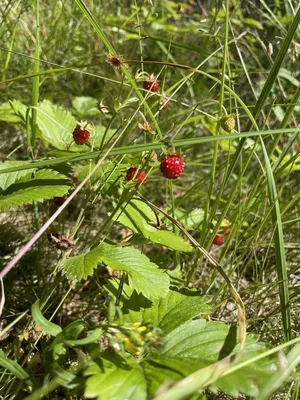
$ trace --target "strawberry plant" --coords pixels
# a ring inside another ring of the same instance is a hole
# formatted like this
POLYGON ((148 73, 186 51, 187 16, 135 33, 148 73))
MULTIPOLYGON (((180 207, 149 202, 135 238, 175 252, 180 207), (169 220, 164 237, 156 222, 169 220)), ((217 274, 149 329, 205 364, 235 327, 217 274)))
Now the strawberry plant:
POLYGON ((297 261, 299 184, 299 34, 300 10, 296 1, 268 3, 234 2, 169 1, 119 2, 112 8, 105 2, 54 2, 8 2, 1 3, 0 94, 0 343, 0 398, 28 399, 165 400, 243 398, 262 400, 299 397, 299 325, 298 316, 299 282, 297 261))

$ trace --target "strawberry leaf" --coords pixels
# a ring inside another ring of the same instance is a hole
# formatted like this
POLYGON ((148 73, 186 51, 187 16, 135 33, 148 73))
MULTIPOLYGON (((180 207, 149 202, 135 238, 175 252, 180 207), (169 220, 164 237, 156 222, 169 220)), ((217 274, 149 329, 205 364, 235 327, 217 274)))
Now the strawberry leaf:
MULTIPOLYGON (((228 326, 220 322, 208 322, 204 320, 197 320, 193 321, 189 321, 178 327, 167 335, 165 339, 165 347, 161 353, 150 355, 142 364, 148 380, 151 384, 150 393, 152 394, 163 384, 167 381, 171 384, 170 379, 174 382, 202 368, 208 367, 212 364, 222 359, 230 354, 234 354, 239 346, 237 335, 237 330, 235 326, 228 326)), ((256 363, 251 363, 234 372, 228 374, 218 379, 216 374, 215 382, 211 384, 210 389, 215 391, 220 390, 232 396, 236 396, 240 393, 255 397, 258 393, 260 388, 263 387, 267 378, 277 370, 275 358, 266 358, 256 363)), ((268 348, 266 344, 256 342, 255 336, 249 336, 245 348, 237 360, 235 365, 250 359, 255 356, 261 353, 268 348)), ((203 369, 203 388, 206 386, 205 375, 208 371, 203 369)), ((210 380, 213 375, 213 365, 210 371, 210 380)))
MULTIPOLYGON (((5 191, 8 187, 16 182, 21 178, 27 175, 29 180, 31 175, 35 170, 36 172, 36 168, 31 168, 33 169, 28 169, 15 172, 5 173, 1 174, 0 177, 0 188, 5 191)), ((7 168, 18 166, 26 165, 32 162, 30 161, 7 161, 0 164, 0 170, 4 170, 7 168)))
POLYGON ((51 170, 38 170, 32 178, 31 175, 26 175, 20 178, 18 182, 9 186, 6 190, 1 193, 0 198, 0 211, 5 211, 14 205, 18 206, 24 204, 24 203, 31 204, 35 201, 41 201, 52 198, 56 196, 62 196, 66 194, 70 187, 70 181, 66 176, 51 170))
MULTIPOLYGON (((171 288, 165 297, 154 300, 150 303, 145 297, 134 292, 128 297, 123 299, 123 306, 122 310, 124 314, 124 320, 134 323, 142 320, 144 324, 150 322, 152 324, 161 328, 164 334, 168 334, 176 328, 192 318, 201 314, 207 314, 211 311, 211 307, 207 303, 209 299, 200 295, 198 292, 187 290, 180 292, 175 289, 177 288, 171 288)), ((126 287, 124 291, 126 294, 126 287)))
MULTIPOLYGON (((45 141, 49 143, 53 146, 59 149, 66 149, 68 145, 70 145, 73 139, 72 137, 72 133, 76 125, 76 121, 70 112, 59 106, 53 104, 48 100, 44 100, 37 108, 37 124, 39 128, 40 132, 40 137, 45 141)), ((80 146, 71 146, 71 150, 74 150, 74 147, 80 148, 80 146)))
POLYGON ((84 375, 88 377, 85 383, 85 397, 89 398, 93 398, 97 397, 97 400, 105 400, 107 399, 122 400, 126 399, 131 400, 147 400, 147 390, 145 378, 142 369, 133 357, 127 354, 107 354, 103 353, 102 357, 90 362, 84 374, 84 375))
POLYGON ((172 232, 165 230, 161 230, 151 224, 151 223, 156 224, 156 218, 152 209, 143 202, 139 200, 132 200, 131 202, 122 208, 123 210, 122 214, 118 218, 119 222, 130 229, 134 232, 142 234, 146 238, 153 242, 177 251, 188 252, 192 251, 192 246, 183 239, 172 232))
POLYGON ((63 265, 63 271, 69 278, 81 280, 92 274, 98 263, 102 262, 114 269, 128 272, 129 285, 139 293, 143 293, 146 298, 155 298, 164 297, 167 293, 169 285, 169 278, 167 274, 161 270, 144 255, 136 249, 125 247, 112 246, 104 243, 99 246, 88 253, 67 259, 63 265))

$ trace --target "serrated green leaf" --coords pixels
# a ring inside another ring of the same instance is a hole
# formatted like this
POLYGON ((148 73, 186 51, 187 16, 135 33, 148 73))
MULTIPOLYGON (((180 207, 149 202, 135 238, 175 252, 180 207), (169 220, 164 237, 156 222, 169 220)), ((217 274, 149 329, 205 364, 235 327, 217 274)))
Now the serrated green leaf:
POLYGON ((88 376, 85 387, 85 396, 88 398, 97 398, 97 400, 147 400, 147 391, 145 378, 141 368, 133 357, 126 354, 103 354, 103 357, 96 360, 98 362, 90 362, 89 368, 85 371, 85 375, 88 376))
MULTIPOLYGON (((5 191, 8 187, 16 182, 22 177, 23 177, 27 175, 30 177, 33 172, 36 171, 36 168, 31 168, 33 169, 28 169, 21 171, 14 172, 1 174, 0 177, 0 188, 5 191)), ((7 168, 24 165, 28 164, 32 161, 4 161, 6 162, 0 163, 0 170, 3 170, 7 168)))
POLYGON ((22 120, 19 115, 17 115, 11 106, 11 104, 7 102, 0 105, 0 121, 11 123, 15 123, 22 122, 22 120))
POLYGON ((56 196, 62 196, 66 194, 70 187, 69 179, 64 175, 60 174, 55 171, 49 170, 40 170, 35 173, 33 178, 31 179, 31 175, 25 175, 19 179, 19 182, 11 185, 0 195, 0 211, 5 211, 14 205, 17 206, 24 204, 24 203, 31 204, 35 201, 41 201, 50 199, 56 196))
POLYGON ((85 96, 81 96, 79 97, 75 97, 72 102, 72 104, 74 108, 77 112, 80 118, 85 118, 89 116, 92 116, 99 115, 99 111, 97 107, 97 99, 90 97, 85 96))
POLYGON ((189 252, 193 249, 191 245, 183 239, 172 232, 164 230, 160 230, 150 224, 152 220, 154 224, 156 221, 155 215, 152 209, 139 200, 133 200, 129 203, 122 207, 123 213, 118 217, 118 221, 130 229, 134 232, 141 233, 146 238, 153 242, 177 251, 189 252))
MULTIPOLYGON (((175 329, 166 336, 165 346, 160 355, 149 356, 149 360, 145 361, 144 366, 146 374, 151 382, 151 388, 150 392, 154 393, 161 384, 169 377, 168 370, 172 369, 172 375, 174 382, 202 368, 205 368, 216 362, 237 351, 239 345, 237 335, 237 330, 235 326, 228 326, 219 322, 208 322, 204 320, 196 320, 194 321, 189 321, 175 329)), ((265 380, 277 369, 274 358, 267 358, 257 364, 252 363, 239 370, 218 379, 210 386, 212 390, 220 390, 232 396, 236 396, 240 393, 244 393, 250 396, 256 396, 260 388, 265 384, 265 380)), ((263 343, 257 343, 255 336, 250 336, 242 353, 237 360, 237 363, 245 361, 267 349, 267 345, 263 343)), ((205 380, 202 386, 205 387, 205 380)))
POLYGON ((98 263, 102 262, 114 269, 128 272, 129 281, 129 285, 139 293, 143 293, 146 298, 155 298, 164 297, 167 293, 169 285, 169 278, 167 274, 161 270, 144 255, 136 249, 125 247, 112 246, 104 243, 99 246, 88 253, 67 259, 63 264, 63 272, 72 279, 76 279, 80 280, 92 274, 98 263))
POLYGON ((29 108, 18 100, 13 100, 9 102, 9 103, 15 114, 16 115, 18 116, 21 122, 25 123, 26 119, 26 113, 28 109, 29 108))
POLYGON ((62 330, 60 326, 53 323, 46 319, 42 314, 40 309, 39 298, 31 307, 32 318, 39 327, 48 334, 52 336, 55 336, 59 334, 62 330))
POLYGON ((0 366, 6 369, 19 379, 23 381, 27 381, 28 384, 31 384, 31 382, 28 374, 17 362, 6 357, 3 351, 0 348, 0 366))
POLYGON ((207 304, 208 298, 201 296, 199 293, 187 290, 182 293, 173 288, 168 293, 165 297, 154 300, 151 302, 135 292, 128 298, 123 300, 123 308, 122 308, 124 320, 132 322, 137 322, 150 323, 161 328, 164 334, 168 334, 176 328, 192 318, 201 314, 207 314, 211 311, 211 307, 207 304))
MULTIPOLYGON (((45 141, 49 143, 53 146, 57 148, 62 150, 66 150, 73 140, 72 133, 76 125, 76 120, 69 111, 57 105, 52 104, 48 99, 38 105, 37 110, 37 124, 39 128, 40 132, 40 137, 45 141)), ((72 145, 70 149, 74 150, 72 145)))

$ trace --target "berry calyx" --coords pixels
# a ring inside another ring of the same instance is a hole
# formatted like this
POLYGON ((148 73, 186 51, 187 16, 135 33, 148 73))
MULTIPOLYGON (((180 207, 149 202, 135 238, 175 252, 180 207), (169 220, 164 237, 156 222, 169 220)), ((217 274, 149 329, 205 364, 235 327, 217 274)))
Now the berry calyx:
POLYGON ((73 136, 74 142, 78 145, 82 145, 87 144, 90 138, 90 132, 92 128, 91 125, 86 122, 80 121, 82 122, 78 123, 73 132, 73 136))
POLYGON ((184 170, 184 163, 182 158, 181 155, 175 154, 169 154, 162 158, 160 165, 160 170, 165 178, 170 179, 176 179, 181 176, 184 170))
POLYGON ((235 122, 234 115, 232 114, 231 114, 224 116, 221 120, 221 126, 224 131, 228 133, 230 133, 235 127, 235 122))
POLYGON ((141 173, 136 174, 137 170, 137 168, 134 168, 132 167, 127 170, 126 179, 128 181, 132 180, 135 177, 137 180, 137 186, 139 186, 145 182, 146 178, 146 173, 143 171, 139 172, 141 173))
POLYGON ((158 90, 159 86, 159 82, 156 77, 156 76, 152 74, 153 75, 148 75, 145 81, 144 82, 144 86, 143 84, 144 89, 149 91, 156 92, 158 90))
POLYGON ((213 242, 215 245, 223 245, 225 240, 224 235, 218 234, 217 233, 214 239, 213 242))

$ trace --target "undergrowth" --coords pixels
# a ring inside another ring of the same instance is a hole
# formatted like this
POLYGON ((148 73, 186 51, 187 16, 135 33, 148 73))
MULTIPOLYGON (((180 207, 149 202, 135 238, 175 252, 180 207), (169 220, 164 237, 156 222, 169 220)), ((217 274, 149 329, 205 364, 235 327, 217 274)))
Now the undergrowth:
POLYGON ((300 107, 299 32, 300 8, 296 1, 146 1, 55 1, 51 2, 6 0, 0 4, 1 69, 0 118, 0 259, 1 263, 0 340, 0 397, 4 399, 68 399, 161 400, 243 398, 270 399, 297 399, 299 395, 299 187, 299 113, 300 107))

